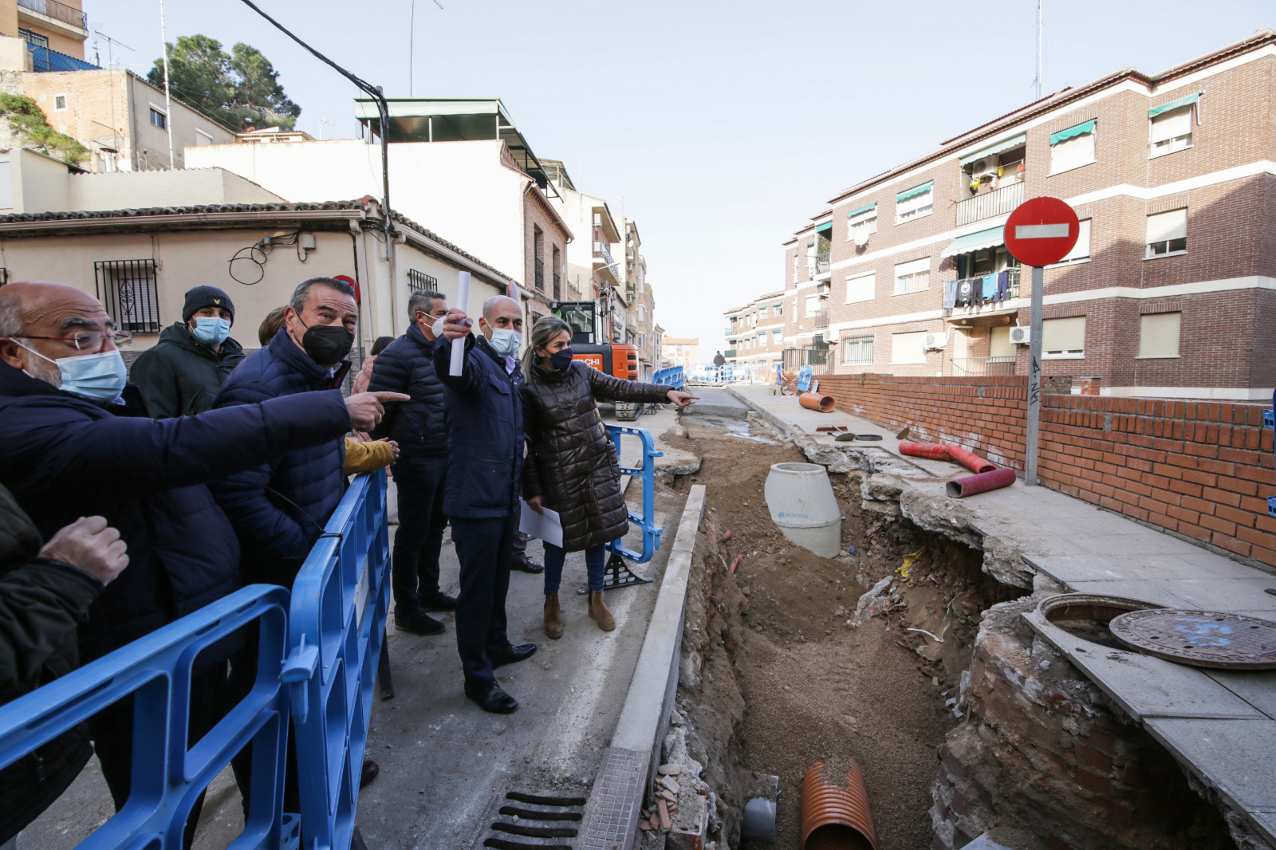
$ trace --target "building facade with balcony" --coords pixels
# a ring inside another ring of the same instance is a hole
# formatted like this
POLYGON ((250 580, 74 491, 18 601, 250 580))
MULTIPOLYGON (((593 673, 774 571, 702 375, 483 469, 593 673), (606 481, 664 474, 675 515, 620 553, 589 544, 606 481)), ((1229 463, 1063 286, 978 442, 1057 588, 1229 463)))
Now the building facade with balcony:
POLYGON ((725 312, 727 323, 725 331, 728 348, 723 354, 732 366, 737 379, 744 377, 756 383, 770 383, 774 381, 776 366, 784 362, 786 315, 790 310, 786 303, 786 292, 778 291, 763 295, 745 305, 725 312))
POLYGON ((85 59, 84 44, 89 34, 87 20, 81 0, 0 0, 0 35, 21 38, 26 42, 32 66, 38 69, 54 66, 65 58, 71 60, 85 59))
POLYGON ((1249 399, 1270 398, 1276 382, 1276 128, 1276 33, 1267 31, 1159 74, 1125 70, 1080 87, 1068 88, 956 136, 917 160, 900 165, 839 193, 785 243, 785 363, 816 363, 823 355, 829 371, 936 375, 1027 374, 1030 276, 1006 251, 1001 232, 1009 213, 1025 199, 1049 194, 1071 203, 1082 222, 1079 243, 1063 261, 1045 270, 1043 372, 1074 377, 1074 387, 1119 396, 1249 399))

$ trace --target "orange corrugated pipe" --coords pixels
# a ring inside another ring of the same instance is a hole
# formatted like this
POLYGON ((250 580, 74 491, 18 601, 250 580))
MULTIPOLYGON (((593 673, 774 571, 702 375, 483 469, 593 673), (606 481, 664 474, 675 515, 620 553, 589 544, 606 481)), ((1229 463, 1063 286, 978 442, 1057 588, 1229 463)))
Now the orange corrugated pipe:
POLYGON ((801 805, 801 850, 876 850, 877 842, 862 771, 856 763, 850 762, 845 787, 830 782, 825 762, 817 761, 808 769, 803 782, 801 805))
POLYGON ((900 441, 899 446, 900 454, 934 460, 944 460, 956 463, 977 474, 993 471, 998 467, 960 446, 946 443, 925 443, 909 441, 900 441))
POLYGON ((833 411, 835 405, 835 401, 833 397, 811 392, 800 394, 799 399, 800 404, 805 408, 824 413, 833 411))

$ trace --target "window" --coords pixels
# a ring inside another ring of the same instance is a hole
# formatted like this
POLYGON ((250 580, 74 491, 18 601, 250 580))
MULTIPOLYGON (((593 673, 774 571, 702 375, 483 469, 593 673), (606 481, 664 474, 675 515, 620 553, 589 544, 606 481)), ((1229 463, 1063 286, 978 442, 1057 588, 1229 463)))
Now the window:
POLYGON ((899 295, 919 292, 927 290, 929 286, 930 258, 926 257, 913 261, 896 265, 894 275, 894 294, 899 295))
POLYGON ((782 304, 776 304, 772 306, 772 313, 773 317, 778 318, 782 317, 783 313, 783 309, 782 304))
POLYGON ((875 300, 875 273, 870 272, 847 278, 846 285, 845 303, 854 303, 875 300))
POLYGON ((798 251, 795 247, 792 259, 792 276, 793 282, 797 281, 799 273, 799 264, 800 260, 798 251))
POLYGON ((907 332, 905 333, 893 333, 891 344, 891 364, 922 364, 926 362, 925 345, 926 332, 907 332))
POLYGON ((195 142, 196 146, 204 146, 213 144, 213 136, 209 133, 201 129, 197 128, 195 130, 195 142))
POLYGON ((544 263, 544 233, 540 226, 533 224, 533 271, 534 283, 536 290, 543 292, 545 286, 544 263))
POLYGON ((19 36, 28 44, 28 49, 39 48, 46 50, 49 48, 49 42, 47 36, 35 33, 26 29, 19 28, 19 36))
POLYGON ((645 305, 638 305, 638 320, 643 323, 646 319, 646 314, 645 305))
POLYGON ((54 107, 55 111, 65 111, 67 107, 67 95, 63 94, 54 95, 54 107))
POLYGON ((1155 214, 1147 216, 1146 258, 1182 253, 1187 250, 1187 210, 1186 208, 1155 214))
POLYGON ((1191 105, 1163 113, 1149 120, 1149 157, 1156 157, 1192 147, 1192 133, 1195 105, 1191 105))
POLYGON ((559 245, 552 245, 552 294, 553 300, 558 301, 562 299, 562 261, 561 257, 562 253, 559 245))
POLYGON ((167 115, 162 111, 152 106, 149 109, 149 121, 151 125, 159 129, 167 129, 167 115))
POLYGON ((1180 342, 1181 312, 1168 312, 1170 313, 1148 314, 1140 316, 1140 333, 1137 357, 1141 359, 1162 358, 1176 358, 1180 356, 1179 346, 1180 342))
POLYGON ((783 339, 783 335, 782 331, 778 330, 774 330, 771 332, 772 336, 772 344, 778 345, 782 343, 783 339))
POLYGON ((842 339, 842 362, 846 365, 871 365, 874 361, 874 338, 870 336, 862 336, 842 339))
POLYGON ((809 318, 813 317, 819 312, 821 299, 818 295, 807 296, 805 303, 805 317, 809 318))
POLYGON ((161 329, 155 260, 150 259, 99 261, 94 263, 97 294, 107 313, 114 318, 119 329, 132 333, 158 333, 161 329))
POLYGON ((848 216, 847 238, 855 244, 861 246, 866 244, 870 235, 877 232, 877 216, 876 203, 850 210, 848 216))
POLYGON ((1061 265, 1088 260, 1090 256, 1091 219, 1084 219, 1079 221, 1079 232, 1077 241, 1072 250, 1063 258, 1057 264, 1061 265))
POLYGON ((1097 123, 1094 119, 1057 132, 1050 136, 1051 158, 1050 173, 1053 175, 1095 162, 1095 136, 1097 123))
MULTIPOLYGON (((407 275, 408 287, 410 292, 440 292, 439 283, 436 277, 415 269, 409 269, 407 275)), ((459 305, 464 309, 465 305, 459 305)))
POLYGON ((1082 317, 1051 319, 1044 320, 1042 341, 1043 359, 1080 359, 1084 358, 1085 329, 1086 319, 1082 317))
POLYGON ((1010 325, 992 327, 990 334, 990 345, 989 352, 990 358, 1015 358, 1015 353, 1010 338, 1010 325))
POLYGON ((897 194, 896 199, 896 223, 926 216, 933 212, 933 181, 926 182, 897 194))

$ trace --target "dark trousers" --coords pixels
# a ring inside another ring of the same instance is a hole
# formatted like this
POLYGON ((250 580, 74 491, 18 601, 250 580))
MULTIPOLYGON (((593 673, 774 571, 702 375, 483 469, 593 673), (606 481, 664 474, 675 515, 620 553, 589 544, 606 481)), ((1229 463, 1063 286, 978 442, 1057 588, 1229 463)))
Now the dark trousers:
MULTIPOLYGON (((544 543, 545 557, 544 590, 546 595, 557 594, 560 587, 562 570, 565 562, 566 551, 550 543, 544 543)), ((605 577, 606 543, 584 549, 587 570, 589 592, 600 592, 604 590, 605 577)))
POLYGON ((399 525, 393 546, 392 583, 396 606, 414 607, 439 591, 439 562, 443 533, 447 520, 443 510, 443 494, 448 458, 440 457, 417 462, 410 466, 400 463, 396 470, 399 506, 399 525))
MULTIPOLYGON (((128 800, 131 783, 134 714, 132 697, 113 704, 89 720, 89 728, 103 775, 112 796, 116 810, 120 810, 128 800)), ((192 675, 190 700, 188 746, 192 746, 219 721, 231 705, 228 699, 227 666, 223 661, 206 671, 197 672, 192 675)), ((201 793, 192 808, 185 829, 184 847, 191 848, 204 799, 201 793)))
POLYGON ((509 647, 505 606, 509 584, 511 548, 515 525, 513 515, 496 519, 451 519, 452 537, 460 564, 460 589, 456 618, 458 648, 466 681, 481 685, 495 682, 488 652, 509 647))

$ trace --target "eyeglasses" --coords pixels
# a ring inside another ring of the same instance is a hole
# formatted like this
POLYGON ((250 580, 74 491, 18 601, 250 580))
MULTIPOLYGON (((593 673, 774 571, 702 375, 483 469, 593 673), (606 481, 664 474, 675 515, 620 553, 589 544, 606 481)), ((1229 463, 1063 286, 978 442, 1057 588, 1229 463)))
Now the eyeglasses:
POLYGON ((114 345, 119 346, 132 342, 132 335, 126 332, 117 330, 92 330, 86 329, 77 331, 65 336, 35 336, 27 334, 21 334, 21 338, 39 340, 58 341, 83 352, 95 352, 100 351, 106 339, 110 339, 114 345))

